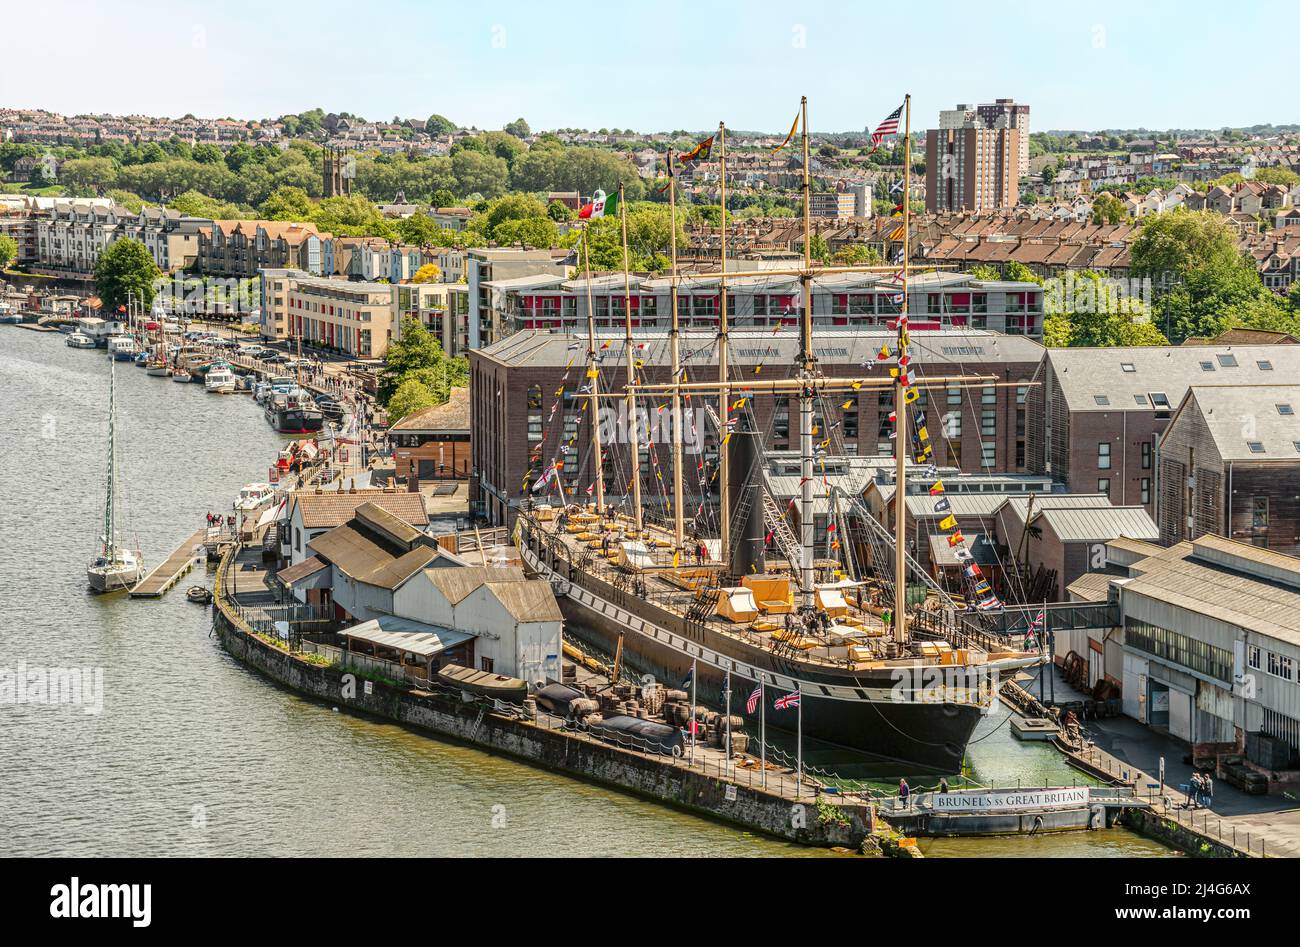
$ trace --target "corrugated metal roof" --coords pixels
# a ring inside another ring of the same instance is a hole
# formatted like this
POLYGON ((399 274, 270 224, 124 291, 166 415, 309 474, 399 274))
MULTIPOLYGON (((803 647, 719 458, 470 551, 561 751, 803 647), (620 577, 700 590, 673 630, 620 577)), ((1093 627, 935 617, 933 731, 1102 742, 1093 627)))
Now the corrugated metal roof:
POLYGON ((1093 602, 1105 602, 1109 596, 1110 580, 1116 577, 1106 573, 1086 573, 1068 585, 1067 590, 1074 601, 1093 602))
MULTIPOLYGON (((1050 495, 1035 495, 1033 499, 1033 510, 1036 515, 1043 510, 1058 508, 1086 508, 1097 507, 1109 504, 1109 500, 1104 494, 1054 494, 1050 495)), ((1028 514, 1030 507, 1029 496, 1006 498, 1006 512, 1015 516, 1022 523, 1028 514)))
POLYGON ((1104 542, 1119 536, 1141 539, 1154 540, 1159 538, 1159 531, 1146 509, 1140 506, 1128 507, 1119 507, 1107 505, 1089 508, 1050 508, 1035 517, 1035 522, 1044 519, 1062 542, 1104 542))
POLYGON ((420 545, 400 555, 395 555, 347 524, 316 537, 309 542, 308 549, 356 581, 391 590, 421 570, 441 554, 437 546, 420 545))
POLYGON ((340 491, 323 491, 319 493, 304 491, 295 491, 290 495, 291 507, 299 508, 305 529, 330 528, 339 526, 351 519, 358 507, 366 502, 372 502, 399 517, 408 524, 422 528, 428 525, 428 517, 422 496, 417 493, 399 493, 373 489, 359 489, 354 492, 340 491))
POLYGON ((341 631, 343 635, 377 645, 407 652, 425 660, 474 637, 471 633, 427 624, 394 616, 382 616, 341 631))
POLYGON ((991 516, 1007 498, 1005 494, 945 494, 943 498, 947 499, 951 505, 951 510, 936 512, 933 507, 940 498, 925 495, 910 495, 906 497, 907 513, 915 519, 942 519, 950 514, 958 517, 967 516, 991 516))

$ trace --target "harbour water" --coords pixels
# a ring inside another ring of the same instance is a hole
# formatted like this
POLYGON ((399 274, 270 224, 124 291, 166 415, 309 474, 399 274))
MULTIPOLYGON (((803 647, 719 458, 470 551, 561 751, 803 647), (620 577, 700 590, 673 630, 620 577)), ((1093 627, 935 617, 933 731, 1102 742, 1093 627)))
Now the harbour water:
MULTIPOLYGON (((98 668, 103 670, 103 709, 32 702, 0 704, 0 848, 5 855, 823 855, 754 835, 389 725, 341 714, 277 688, 234 662, 209 635, 210 614, 175 590, 158 602, 93 596, 85 588, 84 566, 93 551, 102 515, 107 357, 102 350, 70 350, 58 335, 1 327, 0 384, 5 406, 4 455, 9 494, 0 528, 0 669, 98 668)), ((126 539, 138 539, 148 568, 199 525, 206 510, 225 512, 242 484, 263 478, 280 442, 249 397, 208 395, 199 385, 175 385, 118 362, 119 436, 126 539)), ((1122 830, 1035 839, 936 841, 921 844, 929 855, 1166 855, 1168 851, 1122 830)), ((995 714, 981 728, 997 729, 973 749, 974 776, 982 782, 1077 780, 1050 748, 1016 744, 995 714)))

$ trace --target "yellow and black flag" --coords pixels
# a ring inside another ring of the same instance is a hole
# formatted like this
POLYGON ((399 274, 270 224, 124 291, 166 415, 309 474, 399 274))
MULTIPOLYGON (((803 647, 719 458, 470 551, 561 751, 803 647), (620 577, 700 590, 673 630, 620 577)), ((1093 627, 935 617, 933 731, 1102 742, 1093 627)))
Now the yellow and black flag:
POLYGON ((710 137, 698 143, 693 149, 680 155, 679 158, 680 163, 684 165, 693 161, 705 161, 709 159, 714 142, 715 136, 710 137))
POLYGON ((797 133, 801 114, 797 112, 793 123, 789 133, 784 141, 775 149, 770 153, 774 155, 780 151, 790 143, 797 133))

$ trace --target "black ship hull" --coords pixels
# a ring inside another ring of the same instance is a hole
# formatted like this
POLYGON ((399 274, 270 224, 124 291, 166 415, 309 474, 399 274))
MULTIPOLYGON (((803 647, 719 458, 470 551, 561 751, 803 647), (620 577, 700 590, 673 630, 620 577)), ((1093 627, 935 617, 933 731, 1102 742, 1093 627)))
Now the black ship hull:
POLYGON ((285 408, 271 411, 271 420, 274 428, 278 433, 295 434, 319 432, 323 426, 323 414, 317 409, 285 408))
MULTIPOLYGON (((937 700, 927 702, 893 699, 897 680, 892 669, 853 673, 811 668, 713 632, 632 594, 621 592, 563 560, 553 560, 543 543, 530 544, 526 526, 520 537, 526 561, 543 574, 550 574, 572 634, 611 655, 623 635, 623 658, 628 667, 670 688, 681 688, 692 668, 692 641, 738 664, 732 676, 731 712, 743 716, 751 732, 757 734, 761 709, 747 710, 747 698, 758 684, 743 674, 741 667, 766 672, 779 680, 764 686, 765 726, 791 733, 800 728, 805 737, 896 765, 897 772, 959 773, 968 743, 983 713, 972 703, 937 700), (793 690, 793 681, 799 681, 802 709, 777 709, 776 701, 793 690), (823 696, 847 690, 862 695, 858 700, 823 696), (668 633, 663 635, 637 629, 644 622, 668 633), (675 647, 668 638, 680 636, 675 647)), ((720 707, 724 703, 725 671, 699 659, 694 660, 697 701, 720 707)))

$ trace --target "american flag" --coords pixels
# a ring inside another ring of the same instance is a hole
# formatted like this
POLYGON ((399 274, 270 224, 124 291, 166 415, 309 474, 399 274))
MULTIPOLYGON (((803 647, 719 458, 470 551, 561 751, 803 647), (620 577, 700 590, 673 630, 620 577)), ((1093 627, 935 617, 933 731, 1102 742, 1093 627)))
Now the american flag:
POLYGON ((746 712, 752 714, 756 711, 761 695, 761 684, 756 687, 747 698, 746 707, 746 712))
POLYGON ((881 122, 872 135, 872 151, 876 150, 883 139, 889 136, 897 134, 899 129, 899 121, 905 108, 901 105, 881 122))
POLYGON ((780 710, 788 709, 799 706, 800 702, 800 692, 795 692, 783 696, 777 699, 774 703, 775 709, 780 710))

